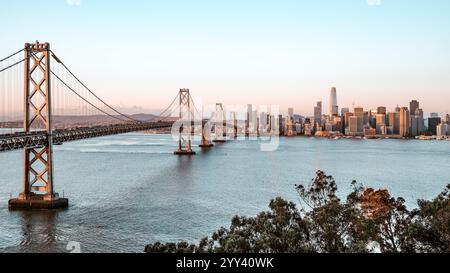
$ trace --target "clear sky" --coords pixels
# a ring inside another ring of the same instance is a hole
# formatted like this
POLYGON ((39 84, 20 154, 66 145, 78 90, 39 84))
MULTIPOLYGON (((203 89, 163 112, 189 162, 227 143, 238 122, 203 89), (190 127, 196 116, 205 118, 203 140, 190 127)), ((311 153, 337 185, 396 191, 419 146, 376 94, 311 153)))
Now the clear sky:
POLYGON ((352 107, 353 103, 369 108, 384 105, 391 109, 397 105, 407 106, 410 100, 418 99, 426 112, 450 113, 450 1, 446 0, 199 0, 126 0, 60 0, 20 1, 3 1, 0 10, 0 58, 34 40, 50 42, 53 49, 63 61, 99 95, 115 105, 125 107, 139 106, 145 109, 161 109, 170 102, 180 88, 190 88, 192 95, 207 104, 219 102, 230 104, 280 105, 284 109, 294 107, 299 114, 311 114, 316 101, 321 100, 327 105, 330 86, 337 86, 339 107, 352 107))

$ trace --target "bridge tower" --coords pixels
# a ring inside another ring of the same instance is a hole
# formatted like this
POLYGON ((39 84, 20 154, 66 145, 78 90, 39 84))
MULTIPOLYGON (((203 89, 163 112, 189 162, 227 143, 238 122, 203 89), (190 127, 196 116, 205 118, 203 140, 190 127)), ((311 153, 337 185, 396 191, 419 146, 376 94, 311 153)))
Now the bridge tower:
POLYGON ((231 115, 233 122, 233 138, 236 139, 238 138, 238 127, 237 114, 236 112, 232 112, 231 115))
POLYGON ((179 117, 181 124, 179 130, 179 138, 178 149, 173 153, 176 155, 195 155, 196 153, 192 150, 191 145, 192 126, 193 120, 191 110, 191 100, 190 93, 189 89, 180 89, 179 96, 179 117))
POLYGON ((25 44, 24 75, 24 121, 23 125, 25 133, 29 133, 33 130, 39 130, 46 133, 47 140, 45 145, 42 147, 25 148, 23 152, 23 191, 18 198, 9 201, 9 208, 14 210, 17 209, 50 209, 68 207, 68 199, 60 198, 58 194, 54 192, 53 167, 53 154, 51 92, 50 47, 49 43, 41 43, 37 42, 34 44, 25 44))
POLYGON ((227 141, 225 140, 226 134, 226 129, 227 127, 224 108, 222 103, 217 103, 216 105, 215 120, 214 129, 215 127, 215 139, 212 141, 218 143, 223 143, 227 141))

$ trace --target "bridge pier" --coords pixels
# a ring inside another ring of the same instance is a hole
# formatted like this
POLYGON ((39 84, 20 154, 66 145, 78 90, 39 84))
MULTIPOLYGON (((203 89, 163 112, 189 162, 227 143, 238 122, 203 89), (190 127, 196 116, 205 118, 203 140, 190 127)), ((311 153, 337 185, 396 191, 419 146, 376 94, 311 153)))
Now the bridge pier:
POLYGON ((210 148, 215 146, 210 142, 210 129, 208 125, 207 127, 208 122, 206 121, 202 121, 201 138, 201 142, 199 146, 201 148, 210 148))
POLYGON ((50 62, 50 45, 47 43, 42 43, 36 42, 36 44, 25 44, 24 77, 24 132, 29 133, 33 130, 45 130, 46 137, 46 141, 43 147, 24 148, 23 157, 23 191, 18 198, 10 200, 8 206, 10 210, 56 209, 68 207, 68 199, 64 198, 60 198, 58 194, 54 192, 53 175, 53 139, 52 128, 50 62), (35 73, 40 70, 43 73, 35 73))

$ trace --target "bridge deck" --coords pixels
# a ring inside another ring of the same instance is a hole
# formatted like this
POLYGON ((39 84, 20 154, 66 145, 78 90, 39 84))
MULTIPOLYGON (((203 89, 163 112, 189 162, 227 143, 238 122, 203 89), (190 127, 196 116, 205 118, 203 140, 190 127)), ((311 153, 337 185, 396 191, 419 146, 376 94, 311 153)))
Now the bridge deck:
MULTIPOLYGON (((157 122, 155 123, 141 123, 91 127, 57 130, 53 130, 53 143, 60 143, 98 137, 110 135, 122 134, 132 132, 156 129, 172 128, 173 122, 157 122)), ((35 131, 37 132, 23 133, 19 133, 7 135, 0 135, 0 152, 10 151, 19 149, 43 147, 48 143, 48 135, 46 131, 35 131)))

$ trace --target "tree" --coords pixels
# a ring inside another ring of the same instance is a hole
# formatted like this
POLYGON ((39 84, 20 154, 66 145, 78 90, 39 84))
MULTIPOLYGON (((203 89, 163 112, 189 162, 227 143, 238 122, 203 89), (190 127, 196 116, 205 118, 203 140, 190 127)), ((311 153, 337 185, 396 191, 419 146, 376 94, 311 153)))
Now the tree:
POLYGON ((295 186, 301 201, 302 208, 298 209, 294 203, 278 198, 271 201, 269 205, 269 211, 262 212, 255 217, 234 217, 229 228, 221 228, 210 237, 203 238, 197 246, 186 242, 163 244, 158 242, 147 246, 145 251, 149 253, 262 253, 306 253, 310 252, 327 253, 357 253, 378 251, 387 253, 400 252, 450 252, 450 205, 449 196, 450 186, 433 201, 419 201, 419 208, 411 212, 406 209, 404 198, 393 198, 387 190, 376 190, 364 187, 352 181, 353 189, 344 203, 337 196, 338 187, 333 177, 319 170, 309 186, 295 186))
POLYGON ((449 195, 450 187, 450 183, 446 190, 441 193, 438 197, 431 201, 419 200, 418 202, 419 208, 412 212, 412 223, 409 229, 409 232, 416 250, 417 252, 434 253, 450 253, 450 193, 449 195))

